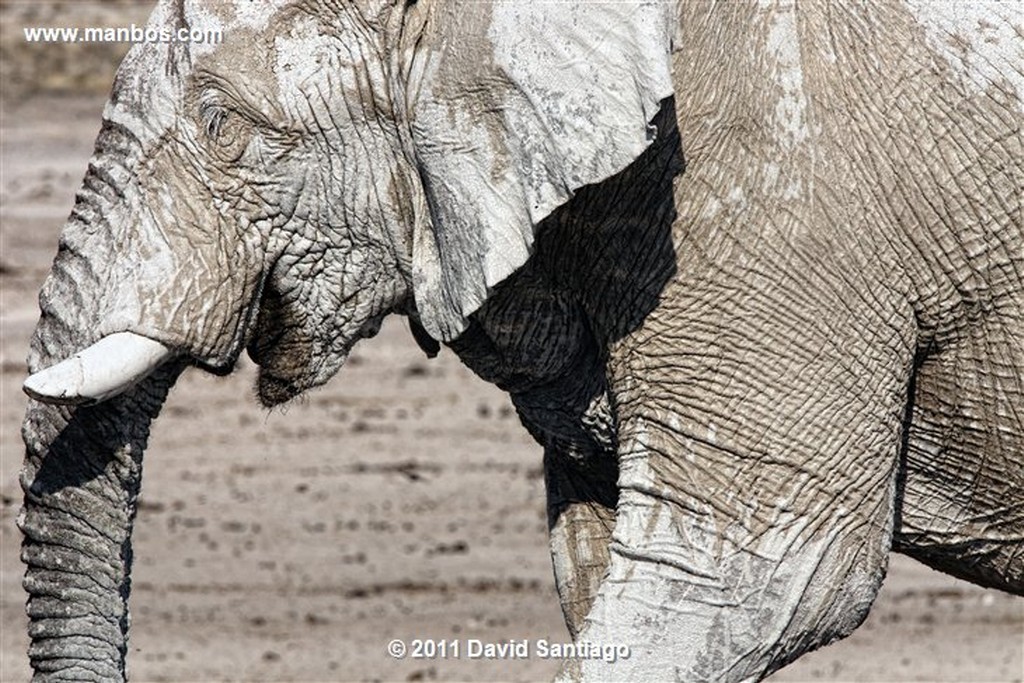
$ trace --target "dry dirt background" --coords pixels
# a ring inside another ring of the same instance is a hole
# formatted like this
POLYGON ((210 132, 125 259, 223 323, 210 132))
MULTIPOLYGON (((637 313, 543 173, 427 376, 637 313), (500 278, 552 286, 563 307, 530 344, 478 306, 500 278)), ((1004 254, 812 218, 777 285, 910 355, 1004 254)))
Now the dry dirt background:
MULTIPOLYGON (((557 665, 550 661, 391 660, 384 648, 391 638, 568 640, 553 588, 547 547, 540 449, 525 435, 505 395, 471 375, 450 352, 428 362, 413 343, 403 320, 392 320, 376 339, 363 343, 334 382, 285 409, 266 413, 253 400, 253 367, 246 359, 231 377, 216 379, 192 370, 174 390, 152 435, 137 526, 130 670, 136 681, 549 680, 557 665)), ((123 46, 27 45, 23 26, 120 26, 145 21, 147 2, 0 2, 0 77, 4 86, 0 115, 0 325, 0 474, 2 553, 0 560, 0 681, 21 681, 28 676, 18 531, 21 395, 27 339, 37 316, 35 298, 98 131, 101 104, 123 46)), ((901 556, 894 556, 888 578, 868 621, 849 639, 807 656, 772 679, 779 681, 1018 681, 1024 678, 1024 600, 948 578, 901 556)))

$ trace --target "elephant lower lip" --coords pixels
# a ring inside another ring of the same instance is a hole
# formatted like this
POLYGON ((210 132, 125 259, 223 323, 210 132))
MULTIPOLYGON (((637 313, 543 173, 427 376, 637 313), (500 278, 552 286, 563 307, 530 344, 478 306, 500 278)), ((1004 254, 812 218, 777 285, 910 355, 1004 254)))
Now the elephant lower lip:
POLYGON ((277 376, 261 367, 257 384, 258 395, 261 402, 265 407, 272 407, 288 401, 299 395, 305 388, 292 379, 277 376))

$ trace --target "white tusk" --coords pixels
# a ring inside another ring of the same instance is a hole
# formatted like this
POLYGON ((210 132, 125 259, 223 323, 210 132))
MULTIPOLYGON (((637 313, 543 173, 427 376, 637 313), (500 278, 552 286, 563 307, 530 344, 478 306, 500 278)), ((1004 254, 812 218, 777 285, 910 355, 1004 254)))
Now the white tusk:
POLYGON ((110 334, 84 350, 57 364, 32 375, 24 382, 23 389, 30 397, 48 404, 83 405, 97 403, 119 395, 146 377, 174 353, 162 343, 131 332, 110 334))

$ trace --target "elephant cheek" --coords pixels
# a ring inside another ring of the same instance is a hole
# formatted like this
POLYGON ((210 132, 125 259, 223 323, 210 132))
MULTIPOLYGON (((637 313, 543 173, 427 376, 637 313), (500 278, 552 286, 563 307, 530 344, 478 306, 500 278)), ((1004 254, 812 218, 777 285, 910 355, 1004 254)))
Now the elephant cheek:
POLYGON ((174 247, 174 252, 163 248, 160 253, 141 254, 128 247, 105 263, 89 258, 85 268, 104 272, 98 292, 83 292, 78 271, 83 269, 82 259, 75 258, 66 263, 59 257, 43 288, 40 301, 43 312, 72 305, 83 307, 82 315, 93 320, 88 336, 91 342, 118 332, 132 332, 158 341, 215 372, 230 371, 250 329, 261 282, 260 260, 253 250, 237 249, 228 254, 206 254, 188 247, 174 247))
POLYGON ((137 321, 126 320, 121 323, 127 331, 135 332, 182 350, 191 358, 213 372, 229 372, 253 328, 262 282, 262 254, 258 247, 241 242, 227 245, 209 244, 204 248, 188 244, 172 247, 174 265, 166 278, 146 277, 125 284, 129 301, 138 302, 137 321))
POLYGON ((90 321, 81 334, 89 343, 118 332, 131 332, 153 339, 213 371, 229 372, 251 329, 264 271, 265 249, 260 235, 255 230, 245 231, 203 207, 202 194, 169 185, 158 192, 144 192, 137 187, 126 189, 123 200, 113 205, 87 195, 61 233, 61 249, 39 297, 44 316, 51 311, 74 310, 73 318, 90 321))

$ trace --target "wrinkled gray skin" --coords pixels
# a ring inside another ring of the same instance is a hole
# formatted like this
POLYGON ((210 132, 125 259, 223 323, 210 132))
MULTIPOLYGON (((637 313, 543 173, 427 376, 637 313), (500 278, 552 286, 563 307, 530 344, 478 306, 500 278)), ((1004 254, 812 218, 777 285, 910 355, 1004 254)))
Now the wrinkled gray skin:
POLYGON ((597 3, 300 2, 162 2, 151 21, 160 26, 223 27, 221 46, 137 45, 120 69, 95 152, 44 291, 29 366, 34 373, 115 332, 131 331, 165 343, 176 357, 126 394, 95 406, 70 408, 31 403, 26 419, 24 543, 33 664, 38 680, 120 680, 125 669, 132 525, 148 428, 175 377, 189 364, 227 373, 245 345, 261 367, 259 397, 272 406, 332 377, 357 339, 371 335, 388 312, 407 314, 423 346, 445 341, 479 374, 510 392, 528 429, 544 445, 555 573, 567 624, 577 639, 633 646, 628 660, 566 662, 565 678, 757 680, 809 650, 850 633, 867 614, 894 548, 971 582, 1024 593, 1024 276, 1021 34, 1012 3, 980 5, 806 3, 601 4, 597 3))

